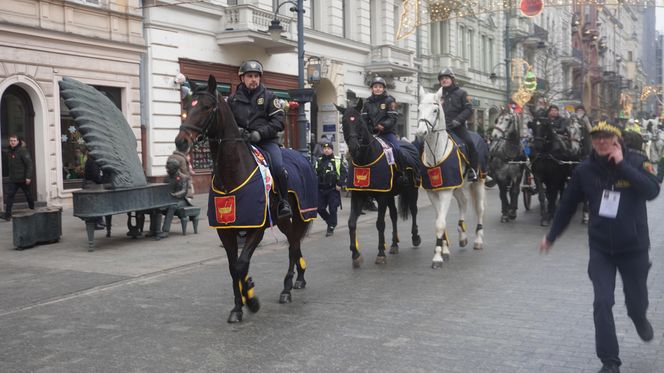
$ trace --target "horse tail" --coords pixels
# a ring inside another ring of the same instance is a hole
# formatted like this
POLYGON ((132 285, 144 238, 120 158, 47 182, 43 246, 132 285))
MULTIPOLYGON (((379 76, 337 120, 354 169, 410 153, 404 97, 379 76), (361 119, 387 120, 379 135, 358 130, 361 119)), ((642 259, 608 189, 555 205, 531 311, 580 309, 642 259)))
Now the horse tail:
POLYGON ((398 199, 398 213, 402 220, 407 220, 410 216, 410 208, 413 204, 417 204, 418 191, 416 187, 410 184, 411 181, 409 177, 409 185, 399 194, 398 199))

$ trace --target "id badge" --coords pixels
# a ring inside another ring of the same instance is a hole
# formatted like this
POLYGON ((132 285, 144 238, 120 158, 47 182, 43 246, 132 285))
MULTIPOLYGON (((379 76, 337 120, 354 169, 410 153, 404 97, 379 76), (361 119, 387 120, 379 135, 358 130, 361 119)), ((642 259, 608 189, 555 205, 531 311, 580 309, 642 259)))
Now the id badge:
POLYGON ((395 164, 395 160, 393 152, 393 149, 389 148, 390 149, 384 149, 385 154, 389 165, 393 165, 395 164))
POLYGON ((617 215, 620 197, 620 192, 605 189, 602 194, 601 205, 600 203, 599 214, 600 216, 608 218, 615 218, 617 215))

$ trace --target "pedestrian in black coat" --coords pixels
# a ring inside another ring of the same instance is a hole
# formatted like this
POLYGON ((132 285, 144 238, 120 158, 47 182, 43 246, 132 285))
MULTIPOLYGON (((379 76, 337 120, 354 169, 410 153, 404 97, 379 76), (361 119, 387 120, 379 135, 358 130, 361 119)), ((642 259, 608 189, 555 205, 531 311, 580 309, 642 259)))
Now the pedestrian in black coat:
POLYGON ((9 149, 6 155, 7 159, 8 175, 9 182, 7 191, 5 213, 0 216, 0 218, 9 221, 12 215, 12 208, 17 191, 21 189, 24 193, 30 209, 34 209, 34 202, 32 194, 30 190, 30 185, 32 181, 33 167, 33 163, 28 151, 23 145, 22 141, 20 141, 17 135, 9 135, 9 149))
POLYGON ((549 232, 540 243, 540 252, 548 252, 555 241, 561 235, 575 213, 580 202, 588 201, 590 217, 588 231, 590 252, 588 270, 594 291, 594 313, 596 352, 603 365, 601 372, 618 372, 621 362, 612 309, 614 302, 616 271, 621 274, 627 310, 641 339, 649 342, 653 337, 653 329, 646 316, 648 305, 647 277, 651 265, 648 253, 650 246, 646 202, 657 197, 660 187, 653 166, 644 155, 622 148, 620 128, 603 121, 591 128, 593 152, 589 157, 576 167, 558 208, 549 232))

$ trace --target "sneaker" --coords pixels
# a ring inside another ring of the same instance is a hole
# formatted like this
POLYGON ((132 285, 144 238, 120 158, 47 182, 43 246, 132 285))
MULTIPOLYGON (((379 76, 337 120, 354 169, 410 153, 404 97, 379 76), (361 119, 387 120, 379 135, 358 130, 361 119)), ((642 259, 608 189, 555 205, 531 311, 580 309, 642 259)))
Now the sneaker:
POLYGON ((654 336, 654 332, 651 324, 648 319, 644 317, 642 320, 636 321, 635 319, 634 323, 636 328, 636 330, 639 336, 643 341, 648 342, 652 340, 654 336))
POLYGON ((333 235, 334 233, 334 227, 332 227, 328 226, 327 228, 326 235, 324 236, 328 237, 333 235))
POLYGON ((619 366, 615 363, 611 362, 609 363, 604 363, 602 367, 598 372, 599 373, 620 373, 620 371, 619 366))

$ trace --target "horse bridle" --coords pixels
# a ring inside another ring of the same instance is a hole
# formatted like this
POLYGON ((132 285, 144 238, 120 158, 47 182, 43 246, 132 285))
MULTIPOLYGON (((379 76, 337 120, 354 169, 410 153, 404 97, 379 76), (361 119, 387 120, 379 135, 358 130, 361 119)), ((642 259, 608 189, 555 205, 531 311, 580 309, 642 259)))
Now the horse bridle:
POLYGON ((213 123, 217 122, 217 118, 219 106, 219 100, 218 96, 206 91, 198 92, 193 95, 192 99, 197 96, 208 96, 212 98, 214 102, 214 106, 208 113, 203 123, 202 128, 189 124, 186 122, 179 127, 179 130, 187 132, 191 139, 191 130, 199 134, 196 137, 192 142, 197 143, 204 141, 206 139, 210 142, 215 142, 219 144, 230 141, 236 141, 247 142, 247 140, 241 137, 239 138, 222 138, 222 139, 210 137, 208 135, 209 130, 213 123))
MULTIPOLYGON (((428 129, 428 132, 431 133, 436 134, 436 144, 438 144, 439 136, 440 136, 440 132, 447 131, 447 129, 435 129, 436 124, 439 119, 440 115, 440 104, 435 104, 439 106, 438 107, 438 119, 432 123, 429 119, 425 118, 420 118, 417 122, 424 122, 428 129)), ((428 141, 424 141, 424 143, 433 156, 434 158, 434 163, 436 163, 435 156, 435 150, 437 149, 432 149, 428 141)), ((446 151, 447 145, 448 145, 446 140, 445 145, 446 148, 443 151, 443 155, 446 151)))

